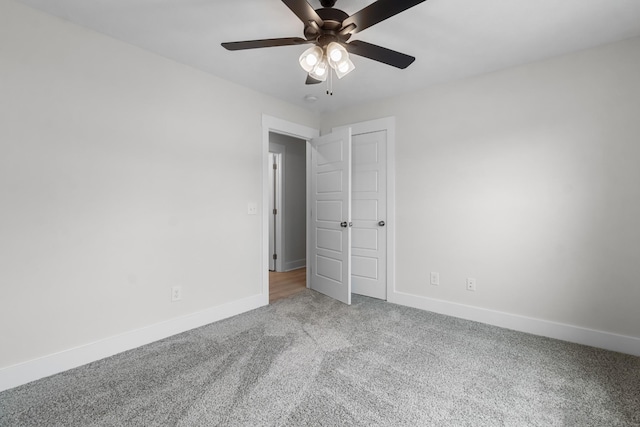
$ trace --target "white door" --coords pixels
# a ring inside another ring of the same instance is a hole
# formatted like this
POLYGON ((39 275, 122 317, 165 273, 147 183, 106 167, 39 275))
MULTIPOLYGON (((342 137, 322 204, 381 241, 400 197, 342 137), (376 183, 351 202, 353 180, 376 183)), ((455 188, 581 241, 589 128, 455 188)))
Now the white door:
POLYGON ((351 142, 350 129, 346 128, 311 140, 311 204, 310 287, 315 290, 347 304, 351 304, 351 229, 349 225, 351 221, 351 142))
POLYGON ((385 131, 375 132, 353 135, 352 142, 352 223, 352 287, 353 293, 386 300, 386 240, 387 236, 386 227, 387 198, 386 193, 386 142, 387 136, 385 131))

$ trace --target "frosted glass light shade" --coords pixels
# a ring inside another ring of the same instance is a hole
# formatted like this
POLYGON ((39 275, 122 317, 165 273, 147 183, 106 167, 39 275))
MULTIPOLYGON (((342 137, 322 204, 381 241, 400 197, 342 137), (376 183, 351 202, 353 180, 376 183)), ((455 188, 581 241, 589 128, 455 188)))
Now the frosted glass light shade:
POLYGON ((305 50, 299 58, 299 62, 302 68, 307 72, 311 72, 317 65, 321 60, 323 56, 323 50, 318 46, 314 46, 306 50, 305 50))
POLYGON ((338 65, 344 62, 349 60, 349 56, 347 51, 343 46, 336 42, 332 42, 327 45, 326 51, 329 63, 332 68, 337 69, 338 65))
POLYGON ((345 76, 355 69, 355 66, 351 60, 347 57, 347 58, 338 64, 335 68, 336 75, 337 75, 339 79, 343 78, 345 76))
POLYGON ((327 45, 327 56, 331 62, 335 63, 339 63, 347 54, 346 50, 340 43, 332 42, 327 45))
POLYGON ((309 73, 310 76, 315 79, 321 81, 326 81, 328 75, 330 71, 330 69, 326 58, 322 58, 318 63, 309 73))

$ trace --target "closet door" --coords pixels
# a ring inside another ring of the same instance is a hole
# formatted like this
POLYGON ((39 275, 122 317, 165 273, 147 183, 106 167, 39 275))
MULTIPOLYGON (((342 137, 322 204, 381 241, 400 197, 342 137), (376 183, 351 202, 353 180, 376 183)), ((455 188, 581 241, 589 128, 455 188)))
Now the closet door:
POLYGON ((387 262, 387 205, 386 184, 387 180, 386 149, 387 131, 380 131, 352 135, 352 142, 352 250, 351 266, 352 276, 352 289, 353 293, 386 300, 387 280, 386 266, 387 262))
POLYGON ((351 181, 352 177, 351 140, 351 129, 345 128, 311 140, 311 250, 311 254, 311 288, 347 304, 351 304, 351 181))

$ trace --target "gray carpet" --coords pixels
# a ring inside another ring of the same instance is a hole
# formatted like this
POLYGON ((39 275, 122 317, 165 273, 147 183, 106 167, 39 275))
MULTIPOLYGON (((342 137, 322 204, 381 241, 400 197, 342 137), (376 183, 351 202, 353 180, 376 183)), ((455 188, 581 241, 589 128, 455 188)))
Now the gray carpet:
POLYGON ((318 425, 453 426, 640 426, 640 358, 525 334, 355 296, 350 307, 308 290, 291 298, 260 309, 8 391, 0 393, 0 426, 299 426, 318 425))

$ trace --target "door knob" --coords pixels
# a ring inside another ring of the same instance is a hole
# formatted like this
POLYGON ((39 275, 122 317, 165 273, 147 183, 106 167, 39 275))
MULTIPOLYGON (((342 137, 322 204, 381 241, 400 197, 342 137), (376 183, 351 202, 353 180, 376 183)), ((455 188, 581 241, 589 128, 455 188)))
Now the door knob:
POLYGON ((348 223, 346 222, 341 222, 340 225, 341 227, 346 228, 348 225, 348 223))
POLYGON ((382 227, 385 226, 385 222, 383 221, 379 221, 378 225, 382 227))

